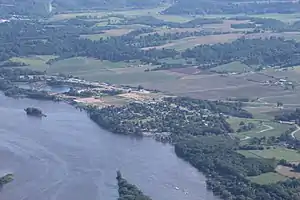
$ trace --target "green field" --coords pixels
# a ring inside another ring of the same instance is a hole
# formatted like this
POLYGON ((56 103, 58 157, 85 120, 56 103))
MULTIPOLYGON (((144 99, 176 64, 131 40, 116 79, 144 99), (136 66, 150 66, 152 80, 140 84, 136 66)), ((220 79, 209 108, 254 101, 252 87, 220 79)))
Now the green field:
POLYGON ((215 67, 210 69, 211 71, 222 72, 244 72, 251 71, 254 69, 250 67, 245 64, 242 63, 238 61, 234 61, 236 62, 233 62, 226 64, 215 67))
MULTIPOLYGON (((264 129, 264 128, 260 123, 261 120, 254 119, 248 118, 241 118, 235 117, 231 117, 226 120, 231 126, 234 130, 235 131, 237 131, 240 126, 239 127, 240 122, 244 121, 242 122, 246 123, 250 123, 250 122, 256 125, 256 129, 255 127, 252 131, 259 131, 264 129)), ((265 121, 267 120, 263 120, 261 121, 265 121)))
POLYGON ((300 153, 294 150, 281 147, 276 147, 275 149, 273 148, 261 150, 239 150, 238 152, 247 157, 257 157, 270 158, 274 158, 278 160, 283 159, 284 159, 288 161, 300 161, 300 153))
POLYGON ((57 58, 55 57, 57 56, 47 55, 34 55, 36 56, 24 57, 14 57, 10 59, 10 61, 24 63, 28 65, 28 66, 25 67, 35 70, 43 71, 47 69, 49 65, 48 65, 45 63, 51 59, 57 58))
POLYGON ((53 74, 61 73, 65 74, 69 74, 83 78, 89 80, 106 82, 118 84, 138 84, 146 82, 153 82, 170 80, 174 80, 178 77, 166 72, 161 71, 149 72, 143 72, 149 66, 139 66, 140 63, 137 61, 129 63, 123 62, 118 62, 102 61, 91 58, 77 57, 54 62, 48 69, 46 73, 53 74))
POLYGON ((101 33, 99 34, 95 34, 83 35, 79 36, 82 38, 89 39, 94 41, 102 39, 106 39, 108 36, 103 33, 104 34, 101 33))
POLYGON ((152 16, 166 21, 175 22, 186 22, 191 20, 194 18, 191 16, 187 16, 167 15, 163 15, 159 13, 164 10, 169 6, 167 5, 159 7, 150 9, 139 9, 131 10, 115 11, 107 12, 103 11, 91 12, 77 12, 62 14, 58 14, 53 16, 50 20, 51 21, 56 21, 70 19, 75 18, 78 16, 90 16, 95 17, 102 18, 108 15, 113 15, 117 14, 120 15, 124 15, 125 17, 146 16, 152 16))
POLYGON ((240 138, 250 137, 250 138, 254 137, 258 137, 258 138, 266 136, 265 137, 275 136, 277 137, 279 136, 287 130, 293 126, 286 124, 282 124, 274 122, 264 122, 263 125, 259 126, 256 128, 250 131, 246 132, 236 133, 236 136, 240 138), (272 130, 271 128, 272 126, 272 130))
POLYGON ((268 172, 270 173, 265 173, 258 176, 248 177, 248 179, 255 183, 259 184, 264 185, 275 183, 281 181, 287 180, 288 178, 284 176, 274 172, 268 172))

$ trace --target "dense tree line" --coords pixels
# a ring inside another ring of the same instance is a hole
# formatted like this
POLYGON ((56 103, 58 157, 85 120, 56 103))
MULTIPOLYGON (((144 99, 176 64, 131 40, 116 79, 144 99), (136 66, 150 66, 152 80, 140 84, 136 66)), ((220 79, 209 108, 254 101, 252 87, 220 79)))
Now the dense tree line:
POLYGON ((150 26, 155 27, 159 27, 166 26, 172 28, 190 28, 201 27, 202 25, 209 24, 222 24, 223 22, 224 21, 220 19, 200 18, 196 18, 187 22, 180 23, 176 22, 171 22, 155 18, 156 17, 150 16, 140 16, 140 17, 129 19, 126 18, 118 24, 124 24, 128 25, 137 24, 141 24, 150 26))
POLYGON ((176 154, 191 163, 195 167, 207 175, 207 187, 212 190, 214 194, 219 195, 222 199, 231 200, 286 200, 284 199, 296 200, 300 198, 299 194, 300 190, 300 181, 295 179, 268 185, 258 185, 249 181, 246 177, 257 175, 262 173, 274 171, 277 162, 271 159, 253 158, 247 158, 235 152, 234 150, 237 146, 234 141, 224 137, 218 136, 199 136, 195 137, 182 139, 175 146, 175 150, 176 154))
POLYGON ((232 2, 234 1, 215 1, 193 0, 179 0, 173 5, 162 12, 168 14, 187 14, 191 15, 222 14, 237 14, 241 13, 250 14, 254 14, 277 13, 295 13, 300 11, 300 6, 299 2, 283 2, 275 1, 255 2, 251 1, 242 3, 238 1, 232 2))
POLYGON ((13 179, 13 174, 8 174, 2 177, 0 177, 0 189, 6 184, 12 181, 13 179))
POLYGON ((149 47, 153 47, 154 48, 157 46, 165 44, 171 41, 177 40, 189 37, 203 36, 212 35, 216 35, 234 33, 236 32, 231 32, 211 31, 207 31, 201 30, 203 31, 194 31, 190 32, 190 31, 171 33, 163 33, 161 34, 156 32, 152 33, 148 33, 146 36, 145 34, 133 37, 133 34, 122 36, 122 38, 128 45, 132 45, 139 48, 149 47))
POLYGON ((55 0, 51 1, 45 0, 2 0, 0 7, 0 15, 3 16, 19 15, 28 16, 41 16, 46 17, 55 13, 67 11, 80 10, 93 10, 93 9, 97 10, 101 9, 102 10, 111 10, 125 8, 125 7, 138 9, 142 8, 146 8, 153 7, 157 6, 164 2, 160 0, 125 0, 127 1, 121 0, 55 0))
POLYGON ((151 200, 151 198, 143 194, 143 192, 137 188, 138 187, 134 185, 129 183, 126 179, 123 178, 119 170, 117 173, 117 177, 116 177, 118 184, 118 190, 119 196, 118 200, 151 200))
POLYGON ((187 58, 196 58, 196 60, 200 66, 200 68, 210 68, 219 65, 229 63, 235 61, 239 61, 248 65, 269 66, 282 66, 280 67, 294 66, 300 64, 300 58, 299 54, 300 50, 300 44, 293 40, 285 40, 282 38, 271 37, 264 39, 247 39, 243 38, 236 40, 231 43, 218 44, 212 45, 202 45, 189 49, 182 53, 182 57, 187 58))
POLYGON ((241 28, 254 28, 255 30, 255 32, 265 31, 280 32, 286 32, 293 31, 291 32, 297 31, 295 32, 299 31, 300 27, 300 21, 296 21, 292 23, 286 23, 280 20, 275 19, 271 18, 261 18, 246 16, 236 16, 238 17, 233 17, 229 19, 236 20, 247 20, 251 21, 248 23, 232 24, 231 27, 234 28, 238 29, 241 28))
POLYGON ((281 114, 275 116, 275 120, 288 121, 293 121, 297 123, 298 124, 300 124, 300 110, 298 107, 296 110, 288 112, 284 112, 281 114))

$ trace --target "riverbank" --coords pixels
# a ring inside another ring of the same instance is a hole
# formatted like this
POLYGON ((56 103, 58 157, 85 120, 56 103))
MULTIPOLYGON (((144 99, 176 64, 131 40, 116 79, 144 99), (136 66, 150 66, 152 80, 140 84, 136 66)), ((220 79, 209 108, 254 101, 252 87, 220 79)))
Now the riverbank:
POLYGON ((4 173, 6 174, 0 175, 0 188, 1 188, 6 184, 7 184, 12 181, 13 181, 13 174, 8 173, 4 173))
POLYGON ((117 185, 115 179, 117 169, 121 171, 130 183, 137 185, 144 193, 154 199, 195 200, 215 200, 219 198, 213 196, 212 192, 206 190, 205 177, 193 167, 179 158, 174 153, 174 146, 157 142, 150 138, 137 138, 114 134, 103 129, 90 120, 88 116, 73 107, 62 102, 56 102, 27 99, 13 99, 0 94, 0 108, 1 112, 0 121, 0 158, 6 162, 1 162, 1 168, 13 172, 15 180, 4 187, 0 194, 0 199, 19 200, 23 198, 45 200, 53 198, 57 200, 63 200, 67 199, 80 200, 87 198, 91 200, 99 200, 99 197, 108 200, 114 200, 118 199, 117 185), (48 115, 44 120, 25 116, 23 109, 29 106, 39 107, 48 115))

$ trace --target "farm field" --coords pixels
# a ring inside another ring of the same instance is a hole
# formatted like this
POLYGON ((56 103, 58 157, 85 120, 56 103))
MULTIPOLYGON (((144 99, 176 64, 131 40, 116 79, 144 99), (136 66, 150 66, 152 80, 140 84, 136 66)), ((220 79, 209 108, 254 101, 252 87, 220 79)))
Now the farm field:
POLYGON ((295 150, 285 148, 281 147, 273 147, 273 148, 261 150, 239 150, 238 152, 247 157, 257 157, 270 158, 270 159, 274 158, 277 160, 285 159, 286 160, 290 162, 299 162, 300 160, 300 153, 295 150))
POLYGON ((233 62, 226 64, 215 67, 210 69, 210 71, 221 72, 244 72, 251 71, 254 69, 240 62, 236 61, 234 62, 233 62))
POLYGON ((106 14, 115 15, 124 15, 125 17, 144 16, 152 16, 166 21, 175 22, 185 22, 189 21, 194 18, 190 16, 166 15, 163 15, 159 13, 168 7, 168 5, 165 6, 162 6, 157 8, 147 9, 128 10, 118 11, 104 12, 106 11, 86 12, 77 12, 62 14, 58 14, 53 16, 50 20, 51 21, 56 21, 70 19, 75 18, 78 16, 85 16, 100 17, 98 18, 108 15, 106 14))
POLYGON ((51 59, 57 58, 55 57, 57 56, 47 55, 33 55, 35 56, 23 57, 14 57, 10 59, 10 61, 15 62, 24 63, 29 66, 25 66, 27 67, 34 70, 43 71, 47 69, 48 67, 49 66, 45 63, 51 59))
POLYGON ((89 58, 77 57, 58 61, 52 64, 47 71, 47 73, 52 74, 61 73, 66 74, 70 74, 74 76, 78 76, 88 80, 113 83, 116 84, 133 84, 137 85, 146 82, 151 82, 153 81, 158 82, 163 81, 174 80, 178 77, 173 74, 161 71, 153 72, 143 72, 148 66, 139 66, 139 62, 130 62, 132 63, 118 62, 117 63, 106 61, 102 61, 94 59, 89 58))
POLYGON ((282 175, 278 173, 272 172, 268 172, 270 173, 265 173, 258 176, 248 177, 248 179, 255 183, 259 184, 264 185, 275 183, 281 181, 287 180, 287 177, 282 175))

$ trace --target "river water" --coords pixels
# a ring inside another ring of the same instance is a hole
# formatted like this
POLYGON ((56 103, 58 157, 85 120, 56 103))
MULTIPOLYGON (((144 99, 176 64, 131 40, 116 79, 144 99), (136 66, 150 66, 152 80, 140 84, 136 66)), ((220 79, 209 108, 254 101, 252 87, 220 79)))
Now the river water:
POLYGON ((176 157, 172 147, 156 142, 150 138, 136 139, 125 136, 110 133, 102 129, 92 122, 85 114, 66 104, 26 99, 18 100, 6 97, 0 94, 0 172, 14 172, 15 180, 4 187, 0 193, 0 200, 117 200, 116 170, 121 170, 124 177, 144 191, 144 193, 151 196, 155 200, 217 200, 211 193, 205 189, 205 177, 187 163, 176 157), (46 118, 40 119, 27 116, 23 109, 30 106, 39 107, 47 114, 46 118))

